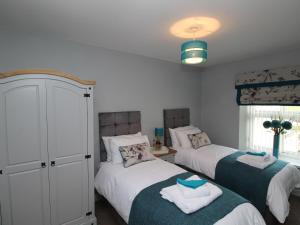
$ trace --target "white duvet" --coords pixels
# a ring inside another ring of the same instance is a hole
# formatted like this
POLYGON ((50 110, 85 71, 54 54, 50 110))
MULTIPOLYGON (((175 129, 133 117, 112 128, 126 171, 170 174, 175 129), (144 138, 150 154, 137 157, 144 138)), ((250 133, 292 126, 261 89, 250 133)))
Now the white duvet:
MULTIPOLYGON (((122 163, 118 164, 113 164, 108 162, 102 163, 95 179, 95 186, 98 192, 106 198, 117 211, 124 220, 128 223, 129 216, 132 203, 137 194, 145 188, 151 185, 169 178, 177 174, 185 172, 182 168, 159 159, 142 163, 126 168, 123 167, 122 163)), ((238 206, 230 213, 215 224, 219 225, 265 225, 263 218, 255 207, 249 203, 245 203, 238 206)))
MULTIPOLYGON (((268 205, 271 212, 277 219, 279 222, 284 223, 285 220, 289 213, 289 201, 288 203, 289 196, 293 189, 300 186, 300 171, 294 166, 289 164, 273 177, 269 185, 267 196, 267 200, 266 204, 268 205)), ((185 148, 177 147, 176 150, 178 151, 175 157, 175 163, 182 165, 204 174, 213 179, 215 178, 215 172, 217 164, 221 159, 237 151, 238 150, 227 147, 216 145, 208 145, 195 150, 191 148, 185 148)))

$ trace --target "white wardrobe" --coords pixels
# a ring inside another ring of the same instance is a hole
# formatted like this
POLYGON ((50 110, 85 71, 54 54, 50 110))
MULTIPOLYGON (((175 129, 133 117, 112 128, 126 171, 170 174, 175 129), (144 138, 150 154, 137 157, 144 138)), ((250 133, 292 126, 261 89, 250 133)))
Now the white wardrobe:
POLYGON ((93 105, 93 81, 85 81, 71 75, 59 72, 44 70, 24 70, 0 74, 0 199, 1 225, 81 225, 96 224, 94 209, 94 161, 93 156, 94 152, 93 105))

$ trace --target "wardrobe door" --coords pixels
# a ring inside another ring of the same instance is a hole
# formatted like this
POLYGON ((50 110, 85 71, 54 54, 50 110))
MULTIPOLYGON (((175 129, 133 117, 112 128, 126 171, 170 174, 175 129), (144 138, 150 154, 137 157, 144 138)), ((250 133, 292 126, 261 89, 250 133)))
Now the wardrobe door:
POLYGON ((47 109, 48 131, 48 144, 50 164, 50 179, 51 219, 52 225, 71 224, 82 224, 87 218, 86 214, 88 211, 88 178, 87 159, 84 158, 87 153, 87 101, 84 95, 87 90, 63 82, 53 81, 47 81, 47 109))
POLYGON ((2 223, 6 225, 50 225, 49 185, 47 164, 48 158, 47 152, 46 101, 45 81, 41 80, 28 79, 26 80, 15 81, 4 84, 0 84, 0 171, 0 191, 2 223))

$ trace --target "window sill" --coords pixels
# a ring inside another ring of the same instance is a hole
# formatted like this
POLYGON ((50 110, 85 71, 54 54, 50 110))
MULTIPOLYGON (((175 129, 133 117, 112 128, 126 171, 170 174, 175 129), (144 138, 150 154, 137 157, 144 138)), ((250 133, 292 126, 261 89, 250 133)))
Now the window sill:
POLYGON ((296 159, 285 155, 281 155, 280 154, 279 159, 290 163, 293 165, 294 165, 300 169, 300 159, 296 159))

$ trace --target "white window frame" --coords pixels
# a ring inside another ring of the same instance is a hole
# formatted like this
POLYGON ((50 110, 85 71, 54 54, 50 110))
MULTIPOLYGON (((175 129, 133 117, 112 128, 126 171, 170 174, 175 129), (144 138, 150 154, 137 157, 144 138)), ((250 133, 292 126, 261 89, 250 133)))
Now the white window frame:
MULTIPOLYGON (((272 151, 273 136, 274 134, 266 129, 262 125, 263 121, 272 119, 271 118, 282 116, 286 119, 291 119, 294 124, 300 122, 300 112, 289 112, 285 111, 286 108, 279 106, 281 111, 274 112, 266 111, 268 112, 250 111, 256 108, 250 108, 255 106, 240 106, 240 111, 239 134, 239 149, 244 150, 261 151, 263 150, 271 153, 272 151), (259 135, 263 136, 264 139, 262 140, 256 145, 254 136, 253 131, 255 127, 251 127, 254 122, 254 118, 257 114, 257 118, 262 118, 257 120, 256 126, 261 126, 258 131, 259 135), (262 143, 267 144, 264 146, 262 146, 262 143)), ((298 149, 299 153, 292 153, 292 151, 288 153, 284 152, 279 153, 281 158, 290 162, 294 162, 295 164, 300 165, 300 152, 298 148, 292 150, 295 151, 298 149)), ((281 143, 280 149, 283 149, 283 145, 285 136, 281 134, 281 139, 280 143, 281 143)), ((290 136, 294 130, 285 134, 290 136)), ((299 131, 298 131, 300 136, 300 129, 299 131)))

